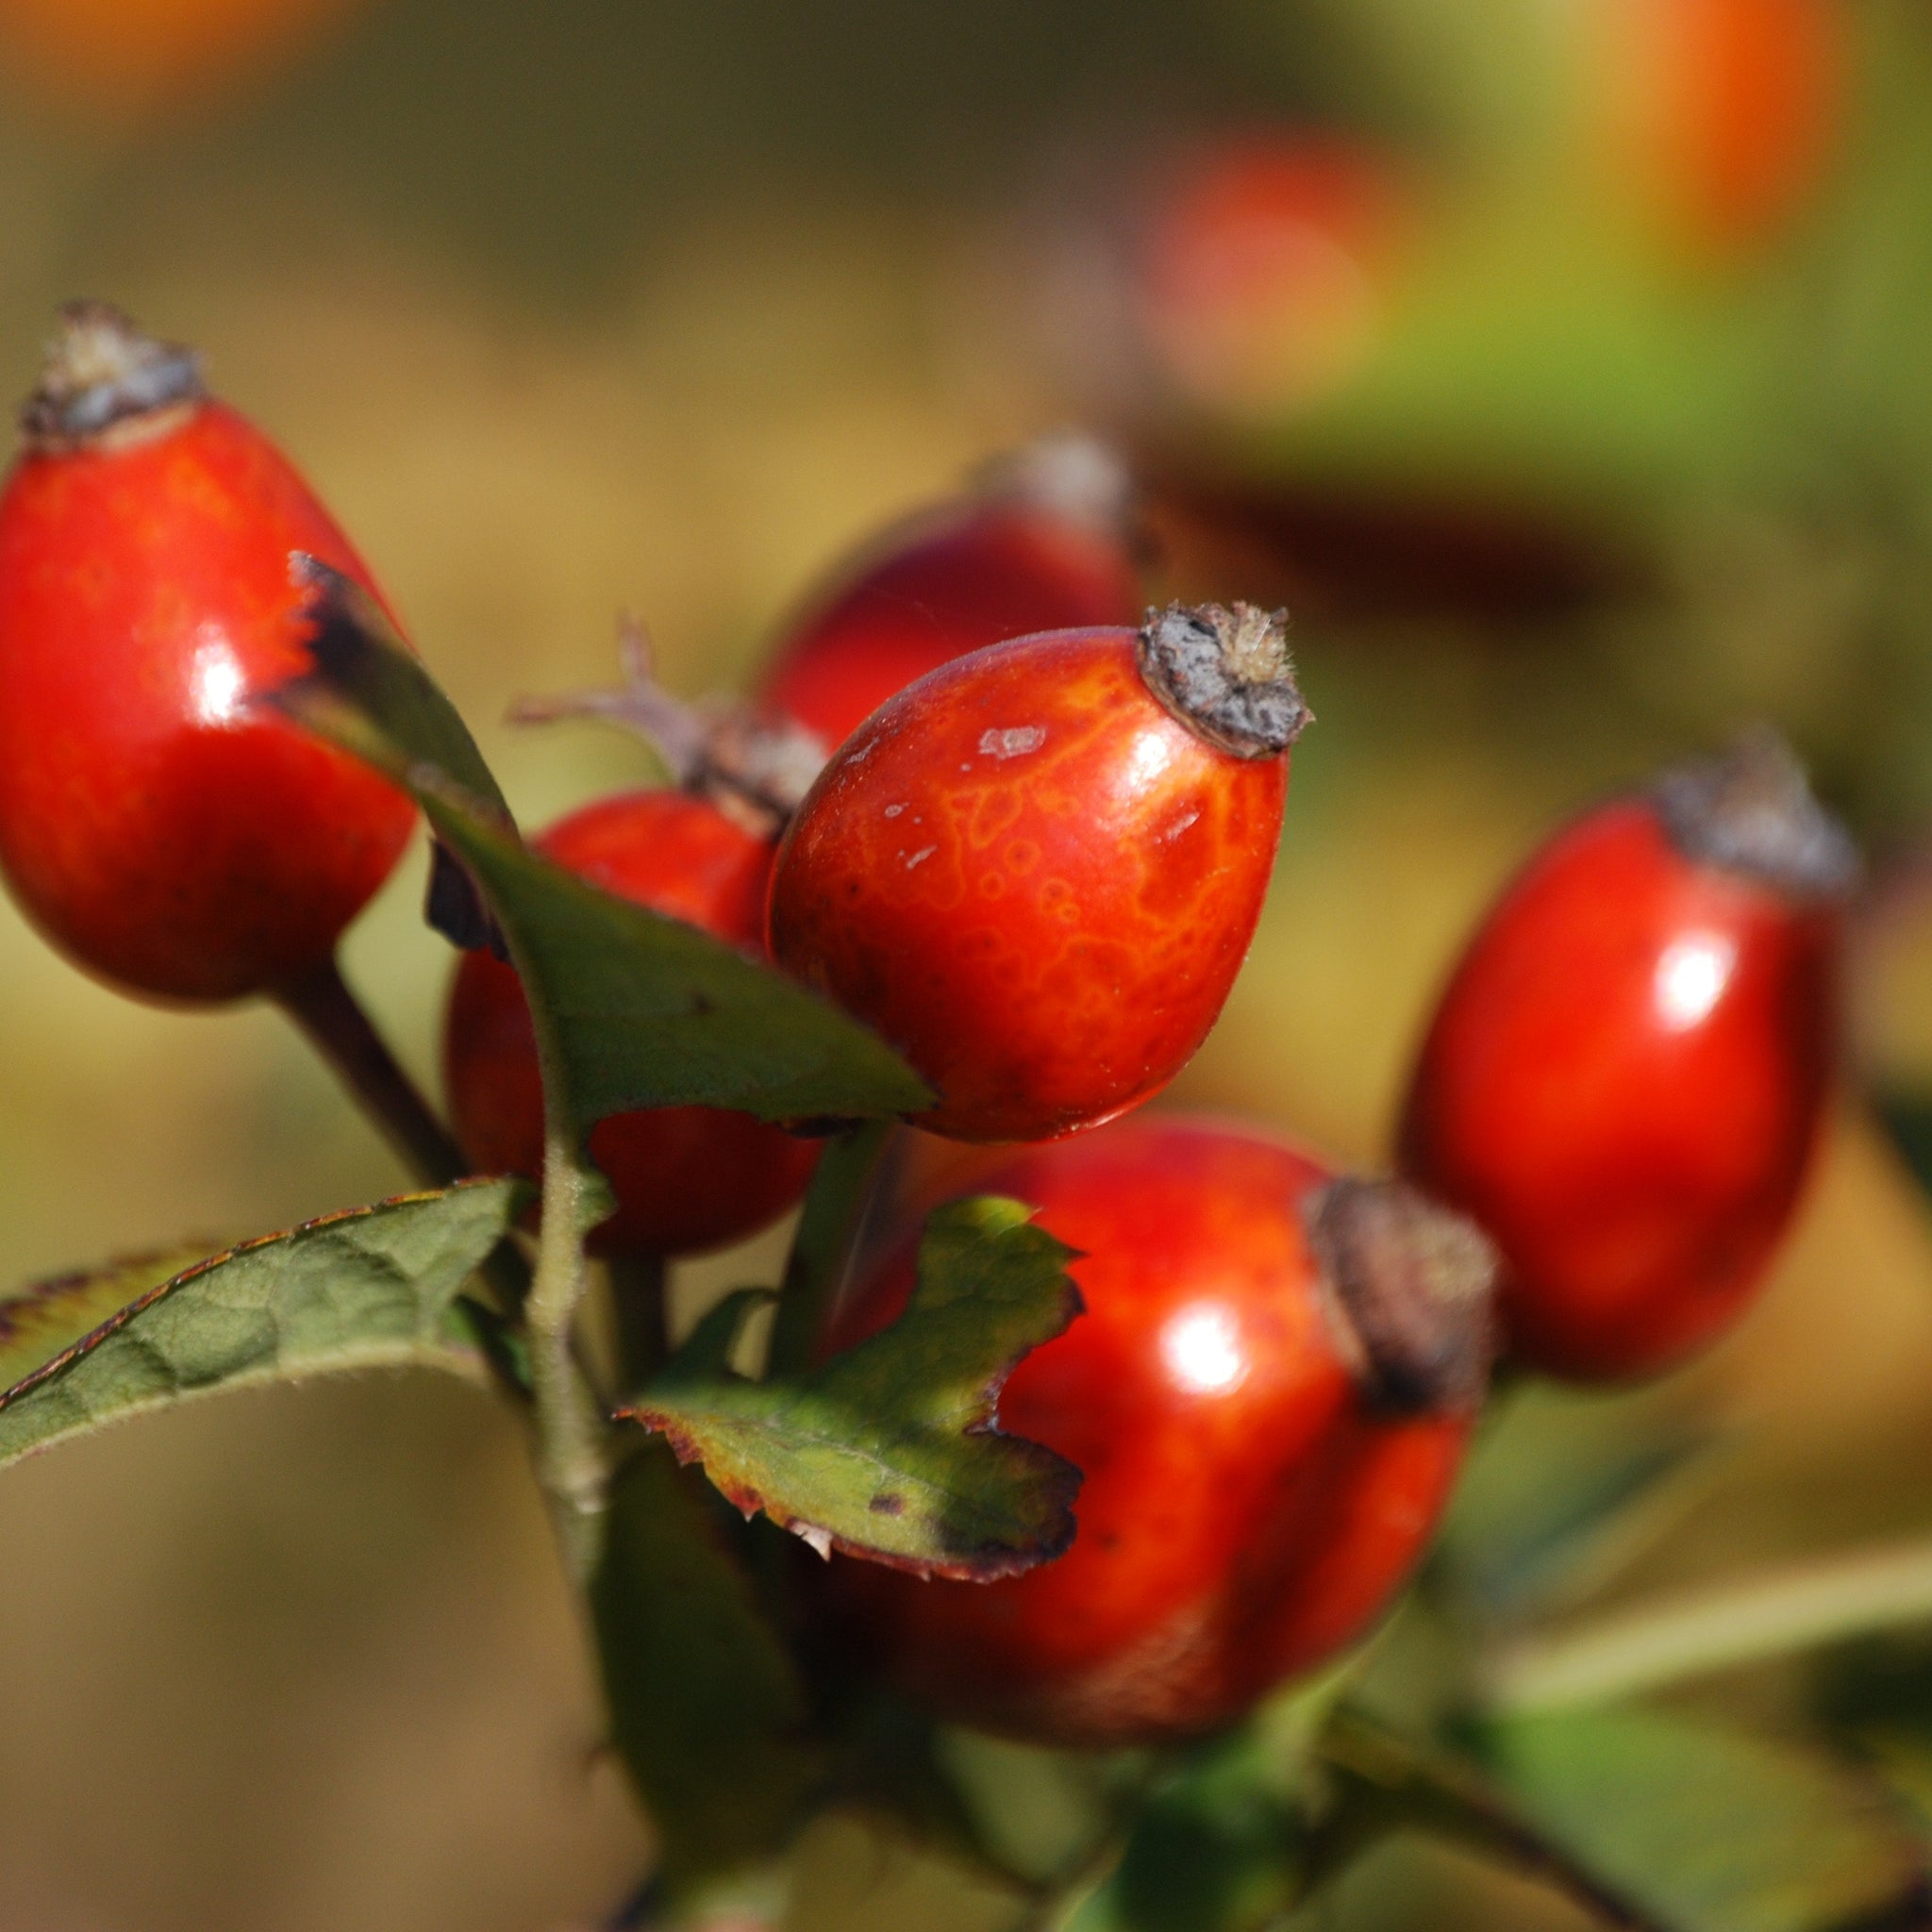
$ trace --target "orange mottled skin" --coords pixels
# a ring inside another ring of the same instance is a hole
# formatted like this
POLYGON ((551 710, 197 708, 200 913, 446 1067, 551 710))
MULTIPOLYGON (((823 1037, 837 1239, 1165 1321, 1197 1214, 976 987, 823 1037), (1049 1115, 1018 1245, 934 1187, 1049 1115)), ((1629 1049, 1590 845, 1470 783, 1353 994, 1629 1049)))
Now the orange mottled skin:
MULTIPOLYGON (((1057 1560, 992 1584, 922 1580, 838 1557, 824 1579, 834 1624, 941 1714, 1040 1742, 1090 1748, 1151 1743, 1226 1724, 1282 1678, 1311 1669, 1357 1638, 1381 1613, 1427 1547, 1468 1442, 1468 1413, 1384 1414, 1366 1402, 1341 1353, 1300 1208, 1333 1174, 1307 1153, 1254 1129, 1208 1119, 1140 1117, 1076 1141, 1019 1152, 973 1178, 972 1188, 1034 1203, 1041 1224, 1081 1253, 1070 1267, 1087 1307, 1066 1332, 1022 1358, 999 1397, 1000 1426, 1057 1450, 1083 1470, 1074 1542, 1057 1560)), ((825 1352, 848 1348, 894 1319, 910 1293, 910 1233, 836 1310, 825 1352)))
POLYGON ((1217 1016, 1254 934, 1279 836, 1288 774, 1287 755, 1244 759, 1212 746, 1157 702, 1139 675, 1132 630, 1109 628, 1045 633, 999 645, 929 674, 880 709, 840 750, 805 800, 780 851, 770 910, 773 957, 896 1044, 942 1097, 919 1124, 965 1141, 1034 1141, 1100 1123, 1151 1097, 1187 1062, 1217 1016))
POLYGON ((218 403, 204 401, 158 422, 154 432, 65 452, 23 454, 0 496, 0 858, 16 897, 46 934, 81 965, 129 991, 175 1001, 218 1001, 270 990, 317 964, 393 867, 414 819, 409 800, 365 767, 249 700, 308 667, 289 552, 303 549, 371 590, 367 569, 289 461, 243 418, 218 403))

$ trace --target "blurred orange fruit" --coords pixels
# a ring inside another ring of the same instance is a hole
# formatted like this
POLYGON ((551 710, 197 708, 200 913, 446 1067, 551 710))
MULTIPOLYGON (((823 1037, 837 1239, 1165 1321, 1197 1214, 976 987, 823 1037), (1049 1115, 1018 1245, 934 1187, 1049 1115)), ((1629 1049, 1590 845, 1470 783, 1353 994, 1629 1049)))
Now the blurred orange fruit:
POLYGON ((1294 134, 1244 136, 1193 155, 1178 166, 1149 213, 1141 258, 1142 329, 1167 377, 1193 402, 1238 412, 1270 411, 1312 400, 1349 378, 1380 338, 1391 276, 1407 224, 1407 197, 1383 158, 1330 137, 1294 134))
POLYGON ((1849 27, 1842 0, 1608 0, 1598 48, 1613 164, 1694 250, 1724 254, 1767 238, 1797 211, 1825 172, 1843 107, 1849 66, 1849 27))
POLYGON ((329 25, 352 12, 364 0, 0 0, 0 48, 8 62, 47 93, 97 111, 122 116, 208 98, 271 71, 299 54, 329 25))

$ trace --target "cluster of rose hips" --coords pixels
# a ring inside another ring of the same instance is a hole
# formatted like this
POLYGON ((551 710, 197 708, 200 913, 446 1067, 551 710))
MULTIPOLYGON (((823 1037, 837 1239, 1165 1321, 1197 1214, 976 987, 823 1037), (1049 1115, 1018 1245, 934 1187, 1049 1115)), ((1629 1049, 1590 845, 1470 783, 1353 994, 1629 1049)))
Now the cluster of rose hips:
MULTIPOLYGON (((774 962, 846 1008, 900 1050, 939 1096, 820 1344, 828 1355, 878 1331, 906 1303, 923 1215, 962 1191, 1018 1196, 1070 1247, 1086 1313, 1012 1372, 1000 1418, 1083 1470, 1076 1539, 1058 1559, 995 1582, 930 1581, 840 1557, 821 1582, 822 1620, 942 1713, 1053 1742, 1140 1743, 1210 1728, 1359 1637, 1426 1552, 1481 1406, 1492 1358, 1582 1382, 1657 1374, 1721 1333, 1751 1298, 1791 1215, 1829 1093, 1842 908, 1856 860, 1780 746, 1762 740, 1590 810, 1539 853, 1480 925, 1436 1013, 1408 1091, 1395 1179, 1356 1179, 1271 1132, 1229 1120, 1127 1114, 1168 1084, 1213 1024, 1256 928, 1282 824, 1290 746, 1306 721, 1277 619, 1237 604, 1146 616, 1126 493, 1093 458, 1060 449, 886 537, 794 626, 764 674, 755 709, 766 739, 815 738, 823 766, 781 825, 741 718, 701 746, 689 788, 631 791, 585 806, 535 841, 562 867, 774 962)), ((26 444, 0 500, 0 858, 19 902, 77 963, 140 996, 184 1003, 270 995, 311 1021, 341 930, 391 870, 412 808, 385 780, 252 700, 306 669, 305 625, 289 561, 299 550, 375 591, 360 560, 289 464, 247 422, 203 392, 196 362, 97 306, 75 307, 23 417, 26 444)), ((693 1107, 608 1118, 589 1141, 618 1205, 592 1239, 606 1256, 662 1261, 744 1237, 799 1198, 817 1143, 740 1114, 693 1107)), ((411 1143, 425 1169, 536 1172, 544 1132, 531 1023, 514 970, 480 950, 458 967, 444 1043, 458 1156, 439 1155, 433 1124, 411 1143)))

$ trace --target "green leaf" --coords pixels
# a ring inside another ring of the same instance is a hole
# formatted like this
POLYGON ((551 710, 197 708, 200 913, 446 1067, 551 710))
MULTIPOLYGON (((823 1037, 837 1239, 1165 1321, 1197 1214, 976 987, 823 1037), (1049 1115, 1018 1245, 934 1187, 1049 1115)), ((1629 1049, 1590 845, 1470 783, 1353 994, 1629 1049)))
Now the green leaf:
POLYGON ((375 602, 353 581, 312 558, 302 559, 301 574, 315 594, 309 612, 315 618, 308 643, 317 675, 300 683, 303 719, 356 756, 402 776, 395 763, 398 752, 441 773, 506 826, 513 824, 509 808, 459 712, 393 632, 375 602))
POLYGON ((1335 1707, 1359 1671, 1359 1650, 1313 1677, 1276 1691, 1237 1727, 1166 1757, 1134 1809, 1118 1861, 1064 1915, 1066 1932, 1257 1932, 1280 1925, 1309 1886, 1311 1798, 1324 1787, 1312 1769, 1318 1742, 1335 1707))
POLYGON ((1709 1430, 1664 1405, 1532 1386, 1516 1389, 1488 1421, 1461 1479, 1430 1564, 1431 1583, 1446 1587, 1458 1610, 1494 1624, 1509 1623, 1574 1601, 1600 1587, 1672 1526, 1701 1491, 1695 1476, 1711 1472, 1717 1440, 1709 1430))
POLYGON ((271 700, 294 719, 391 775, 416 797, 441 838, 467 867, 495 913, 532 1003, 533 1016, 574 1125, 582 1133, 603 1117, 634 1108, 700 1104, 743 1110, 768 1120, 860 1119, 917 1112, 933 1104, 934 1094, 884 1042, 819 996, 698 930, 602 891, 528 851, 510 829, 494 789, 480 791, 474 744, 419 661, 381 633, 374 611, 325 597, 314 612, 322 643, 314 672, 277 690, 271 700))
POLYGON ((1254 1774, 1247 1761, 1251 1749, 1240 1736, 1202 1748, 1149 1796, 1138 1816, 1117 1868, 1069 1916, 1069 1932, 1259 1932, 1277 1925, 1302 1895, 1307 1829, 1298 1809, 1254 1774))
POLYGON ((118 1258, 96 1270, 70 1274, 37 1284, 0 1303, 0 1389, 10 1389, 84 1338, 149 1290, 196 1266, 208 1256, 209 1243, 202 1242, 118 1258))
POLYGON ((485 1179, 341 1212, 258 1240, 156 1279, 178 1256, 51 1282, 0 1307, 0 1466, 65 1439, 214 1390, 371 1367, 429 1365, 484 1379, 483 1360, 451 1308, 459 1287, 508 1230, 527 1191, 521 1182, 485 1179))
POLYGON ((998 1872, 1044 1886, 1083 1867, 1112 1829, 1115 1806, 1108 1789, 1109 1758, 1095 1754, 1055 1750, 1016 1742, 973 1730, 947 1727, 936 1730, 932 1739, 932 1761, 948 1782, 967 1821, 974 1849, 998 1872))
POLYGON ((681 1461, 702 1461, 714 1485, 748 1514, 760 1509, 824 1552, 834 1547, 922 1574, 989 1580, 1054 1557, 1071 1541, 1079 1471, 1051 1451, 996 1429, 995 1400, 1008 1372, 1023 1353, 1060 1333, 1081 1306, 1063 1266, 1072 1252, 1030 1222, 1030 1210, 1018 1202, 984 1197, 945 1206, 927 1221, 911 1303, 897 1323, 823 1366, 757 1383, 734 1374, 727 1364, 741 1319, 760 1295, 734 1295, 708 1315, 676 1357, 621 1414, 668 1437, 681 1461))
POLYGON ((640 1440, 614 1477, 604 1555, 590 1593, 614 1741, 660 1835, 660 1867, 667 1880, 677 1886, 779 1847, 798 1815, 817 1761, 804 1736, 805 1695, 790 1655, 763 1615, 716 1519, 717 1500, 695 1473, 680 1469, 663 1442, 640 1440))
POLYGON ((1525 1717, 1487 1725, 1479 1736, 1483 1753, 1526 1819, 1591 1872, 1677 1932, 1820 1932, 1896 1903, 1916 1883, 1921 1867, 1907 1838, 1872 1786, 1833 1759, 1793 1746, 1652 1710, 1628 1708, 1525 1717))

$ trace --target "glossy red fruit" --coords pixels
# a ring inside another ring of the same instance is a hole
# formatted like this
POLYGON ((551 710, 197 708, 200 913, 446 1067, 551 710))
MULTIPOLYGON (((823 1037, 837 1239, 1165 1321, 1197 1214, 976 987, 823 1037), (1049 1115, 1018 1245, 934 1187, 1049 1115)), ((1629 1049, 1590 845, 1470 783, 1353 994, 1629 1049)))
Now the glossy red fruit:
POLYGON ((987 471, 976 492, 894 528, 841 570, 783 641, 757 695, 761 709, 811 731, 828 751, 842 742, 876 708, 924 673, 972 651, 1033 631, 1137 622, 1144 603, 1131 543, 1127 477, 1111 452, 1082 438, 1046 439, 987 471))
POLYGON ((1790 1221, 1820 1132, 1835 1062, 1842 903, 1856 866, 1847 838, 1813 803, 1790 757, 1773 741, 1752 741, 1726 760, 1688 767, 1585 814, 1535 857, 1478 927, 1438 1008, 1411 1082, 1401 1137, 1402 1171, 1480 1223, 1502 1251, 1501 1304, 1507 1351, 1529 1367, 1582 1382, 1632 1377, 1665 1370, 1723 1332, 1749 1303, 1790 1221))
MULTIPOLYGON (((767 1224, 798 1199, 817 1160, 818 1146, 746 1114, 699 1106, 634 1111, 604 1120, 591 1132, 590 1153, 616 1193, 619 1209, 591 1237, 595 1252, 625 1256, 681 1256, 726 1244, 767 1224)), ((774 847, 706 801, 673 790, 625 793, 591 804, 565 818, 534 841, 538 851, 605 890, 698 927, 748 952, 758 952, 774 847)), ((542 1097, 533 1030, 515 970, 482 951, 465 954, 454 978, 444 1034, 445 1087, 457 1139, 479 1171, 539 1174, 542 1159, 542 1097)))
MULTIPOLYGON (((1020 1152, 973 1184, 1037 1205, 1040 1224, 1080 1252, 1071 1268, 1087 1307, 1065 1333, 1022 1358, 999 1396, 1000 1426, 1050 1446, 1083 1469, 1074 1541, 1058 1560, 993 1584, 925 1580, 838 1557, 824 1578, 836 1621, 897 1680, 943 1715, 1043 1743, 1091 1747, 1150 1743, 1224 1724, 1281 1679, 1314 1667, 1363 1634, 1425 1552, 1458 1467, 1484 1386, 1489 1353, 1489 1249, 1471 1226, 1398 1183, 1339 1179, 1309 1155, 1255 1129, 1212 1120, 1141 1117, 1079 1141, 1020 1152)), ((850 1347, 897 1316, 911 1288, 910 1235, 835 1312, 826 1352, 850 1347)))
POLYGON ((1013 641, 933 672, 879 710, 834 757, 798 809, 780 852, 771 903, 772 956, 898 1046, 941 1097, 918 1124, 961 1140, 1033 1141, 1098 1124, 1152 1096, 1185 1064, 1217 1016, 1255 930, 1278 840, 1288 776, 1288 748, 1306 722, 1277 617, 1209 608, 1163 612, 1139 633, 1120 628, 1064 631, 1013 641))
POLYGON ((0 858, 14 894, 45 933, 81 965, 133 992, 181 1001, 223 1000, 277 989, 326 961, 341 932, 390 873, 414 822, 411 803, 366 767, 250 700, 309 666, 290 553, 304 550, 373 591, 367 570, 291 465, 243 418, 203 394, 192 356, 141 336, 125 319, 94 304, 69 308, 38 391, 22 416, 27 443, 0 494, 0 858))

